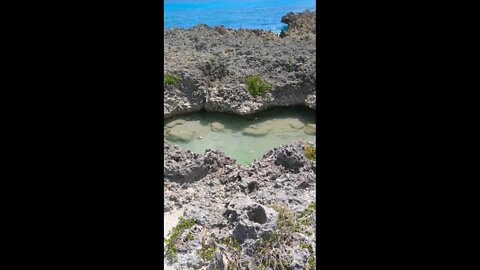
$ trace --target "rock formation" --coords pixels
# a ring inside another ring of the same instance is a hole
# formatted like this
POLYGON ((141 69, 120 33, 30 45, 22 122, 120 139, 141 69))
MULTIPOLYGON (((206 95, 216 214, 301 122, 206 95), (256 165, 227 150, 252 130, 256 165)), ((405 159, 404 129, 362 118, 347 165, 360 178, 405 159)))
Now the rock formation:
MULTIPOLYGON (((307 142, 297 142, 275 148, 248 166, 238 165, 234 159, 217 150, 207 150, 201 155, 164 143, 164 213, 180 208, 184 220, 194 221, 194 225, 186 226, 173 243, 168 239, 171 255, 164 255, 173 269, 258 269, 259 264, 269 269, 315 269, 315 241, 316 161, 306 159, 307 142)), ((199 25, 191 29, 171 29, 164 32, 165 75, 170 74, 180 78, 179 82, 164 85, 164 118, 186 113, 204 110, 249 115, 269 108, 298 105, 316 108, 316 59, 315 12, 306 12, 298 14, 289 13, 281 19, 290 27, 279 36, 263 30, 237 30, 199 25), (250 75, 259 75, 272 86, 266 96, 252 96, 244 86, 245 78, 250 75)), ((181 128, 185 122, 170 122, 166 135, 177 140, 191 140, 195 137, 181 128)), ((250 136, 263 136, 269 132, 269 126, 251 125, 244 131, 250 136)), ((316 125, 291 121, 290 126, 297 129, 304 129, 307 134, 315 134, 316 125)), ((219 123, 212 123, 211 130, 222 133, 224 126, 219 123)))
MULTIPOLYGON (((256 249, 260 239, 278 231, 278 211, 271 208, 280 204, 286 209, 298 212, 305 211, 316 199, 316 162, 305 158, 305 143, 296 143, 275 148, 249 166, 237 165, 234 160, 215 150, 206 151, 203 155, 195 154, 167 144, 164 145, 165 167, 165 178, 164 193, 165 197, 164 210, 166 212, 183 207, 183 215, 185 219, 193 218, 197 224, 188 232, 193 236, 178 245, 184 245, 172 261, 174 269, 198 269, 220 263, 216 259, 204 260, 199 257, 198 253, 206 239, 210 238, 218 243, 225 239, 235 239, 241 247, 240 256, 242 265, 255 265, 256 249)), ((315 247, 315 236, 302 233, 292 234, 291 250, 284 256, 289 257, 292 269, 305 269, 304 265, 312 255, 298 246, 308 242, 315 247)), ((307 226, 307 231, 315 232, 315 219, 313 215, 307 226)), ((222 244, 218 244, 215 248, 220 248, 222 244)))
POLYGON ((191 29, 169 29, 164 32, 164 57, 165 63, 164 70, 165 74, 171 74, 180 77, 182 81, 174 85, 165 85, 164 90, 164 119, 175 115, 203 110, 234 113, 242 115, 252 114, 273 107, 297 105, 304 105, 315 109, 316 94, 316 57, 315 12, 306 12, 298 14, 288 14, 284 20, 289 26, 283 39, 271 32, 260 30, 234 30, 221 27, 209 27, 205 25, 199 25, 191 29), (272 87, 268 95, 253 97, 245 88, 244 82, 248 75, 259 75, 264 79, 269 82, 272 87))

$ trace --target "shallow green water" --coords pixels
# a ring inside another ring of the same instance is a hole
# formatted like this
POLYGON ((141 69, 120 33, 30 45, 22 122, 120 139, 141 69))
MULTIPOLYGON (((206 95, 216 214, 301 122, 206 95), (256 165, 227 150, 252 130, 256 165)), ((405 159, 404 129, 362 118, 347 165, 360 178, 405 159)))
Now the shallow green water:
POLYGON ((247 118, 230 114, 201 112, 177 117, 165 120, 164 133, 165 141, 196 153, 203 153, 207 149, 216 149, 237 160, 241 164, 249 164, 270 150, 281 145, 288 144, 298 140, 315 142, 315 111, 301 107, 273 109, 247 118))

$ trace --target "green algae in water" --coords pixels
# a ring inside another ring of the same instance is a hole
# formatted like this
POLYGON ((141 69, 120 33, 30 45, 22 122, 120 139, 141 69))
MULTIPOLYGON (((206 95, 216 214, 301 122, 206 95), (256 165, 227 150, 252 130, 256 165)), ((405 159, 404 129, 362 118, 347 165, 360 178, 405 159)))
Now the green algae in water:
POLYGON ((292 143, 296 141, 305 141, 316 142, 315 131, 315 111, 307 108, 299 107, 273 109, 248 117, 244 117, 231 114, 204 112, 185 115, 165 120, 164 137, 166 142, 186 150, 190 150, 195 153, 204 153, 206 149, 216 149, 237 160, 239 164, 249 164, 260 158, 268 151, 278 146, 292 143))

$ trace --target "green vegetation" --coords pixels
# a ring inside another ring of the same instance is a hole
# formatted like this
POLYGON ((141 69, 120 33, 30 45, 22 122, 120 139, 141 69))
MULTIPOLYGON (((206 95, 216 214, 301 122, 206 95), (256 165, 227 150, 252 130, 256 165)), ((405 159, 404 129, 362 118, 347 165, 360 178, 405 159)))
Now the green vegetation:
POLYGON ((227 236, 221 243, 226 246, 229 247, 231 247, 239 251, 241 250, 241 247, 237 240, 237 239, 227 236))
POLYGON ((219 243, 224 246, 225 249, 227 254, 226 255, 228 262, 227 270, 245 269, 242 265, 240 261, 241 251, 241 247, 237 240, 235 238, 227 236, 224 240, 219 243))
POLYGON ((305 155, 308 160, 316 160, 316 148, 312 146, 308 145, 306 145, 305 155))
MULTIPOLYGON (((185 219, 182 217, 179 218, 179 223, 172 230, 168 239, 164 239, 167 244, 167 254, 173 258, 175 256, 177 249, 177 245, 182 238, 182 237, 185 232, 186 231, 191 228, 195 225, 195 221, 193 218, 189 219, 185 219)), ((193 240, 193 234, 189 233, 186 238, 188 240, 193 240)))
POLYGON ((240 255, 241 247, 237 240, 228 236, 222 240, 218 243, 214 242, 207 244, 207 241, 204 239, 202 239, 202 247, 196 252, 200 257, 207 262, 211 262, 214 258, 215 250, 217 249, 217 245, 220 245, 224 248, 219 250, 226 255, 228 262, 227 270, 243 269, 240 263, 240 255))
POLYGON ((178 77, 174 75, 170 74, 165 74, 164 77, 164 86, 172 86, 178 84, 180 81, 181 83, 181 78, 178 77))
POLYGON ((264 96, 266 96, 268 92, 271 88, 271 85, 259 75, 252 75, 246 77, 245 82, 246 88, 251 95, 255 97, 256 96, 260 94, 264 96))
MULTIPOLYGON (((258 249, 257 247, 259 269, 289 269, 292 259, 289 250, 295 240, 295 235, 305 234, 311 230, 311 224, 314 220, 316 205, 315 203, 311 203, 304 211, 298 212, 293 212, 288 210, 282 206, 278 205, 273 205, 272 208, 278 212, 278 217, 275 229, 269 234, 262 237, 258 244, 258 249)), ((305 249, 309 252, 311 257, 305 264, 305 269, 315 269, 315 250, 313 246, 302 240, 299 244, 300 248, 305 249)))
POLYGON ((197 253, 203 260, 208 261, 212 261, 214 256, 215 250, 216 248, 214 243, 210 244, 206 244, 206 243, 204 239, 202 239, 202 246, 197 252, 197 253))
POLYGON ((301 241, 299 245, 300 248, 310 250, 308 251, 313 251, 313 249, 312 245, 304 241, 301 241))
POLYGON ((309 258, 308 261, 308 265, 310 267, 305 269, 316 269, 316 259, 314 258, 309 258))
MULTIPOLYGON (((316 230, 311 228, 315 221, 316 203, 312 202, 303 211, 295 212, 291 211, 280 205, 272 205, 271 207, 278 212, 276 226, 270 234, 263 235, 261 239, 257 241, 256 252, 256 269, 273 269, 277 270, 282 269, 289 269, 293 259, 291 253, 292 249, 302 248, 308 252, 308 260, 304 261, 304 269, 312 270, 316 268, 316 262, 315 247, 311 240, 304 238, 306 234, 312 235, 316 230)), ((215 252, 220 252, 228 261, 226 268, 228 270, 248 269, 249 268, 241 263, 241 247, 236 238, 228 236, 217 242, 207 236, 202 239, 202 247, 196 252, 204 261, 213 263, 213 269, 218 269, 218 265, 215 261, 215 252)))

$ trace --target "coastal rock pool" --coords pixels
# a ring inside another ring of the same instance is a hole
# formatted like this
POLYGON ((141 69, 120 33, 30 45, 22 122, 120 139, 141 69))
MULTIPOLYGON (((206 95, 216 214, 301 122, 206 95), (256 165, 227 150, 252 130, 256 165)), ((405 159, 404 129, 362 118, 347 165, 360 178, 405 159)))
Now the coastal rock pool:
POLYGON ((202 153, 207 149, 216 149, 237 160, 239 164, 250 164, 256 159, 260 158, 267 152, 276 147, 296 141, 316 142, 316 132, 315 111, 304 107, 292 107, 272 109, 252 116, 244 117, 236 115, 221 113, 203 112, 184 115, 165 120, 164 137, 167 143, 178 146, 186 150, 190 150, 195 153, 202 153))

